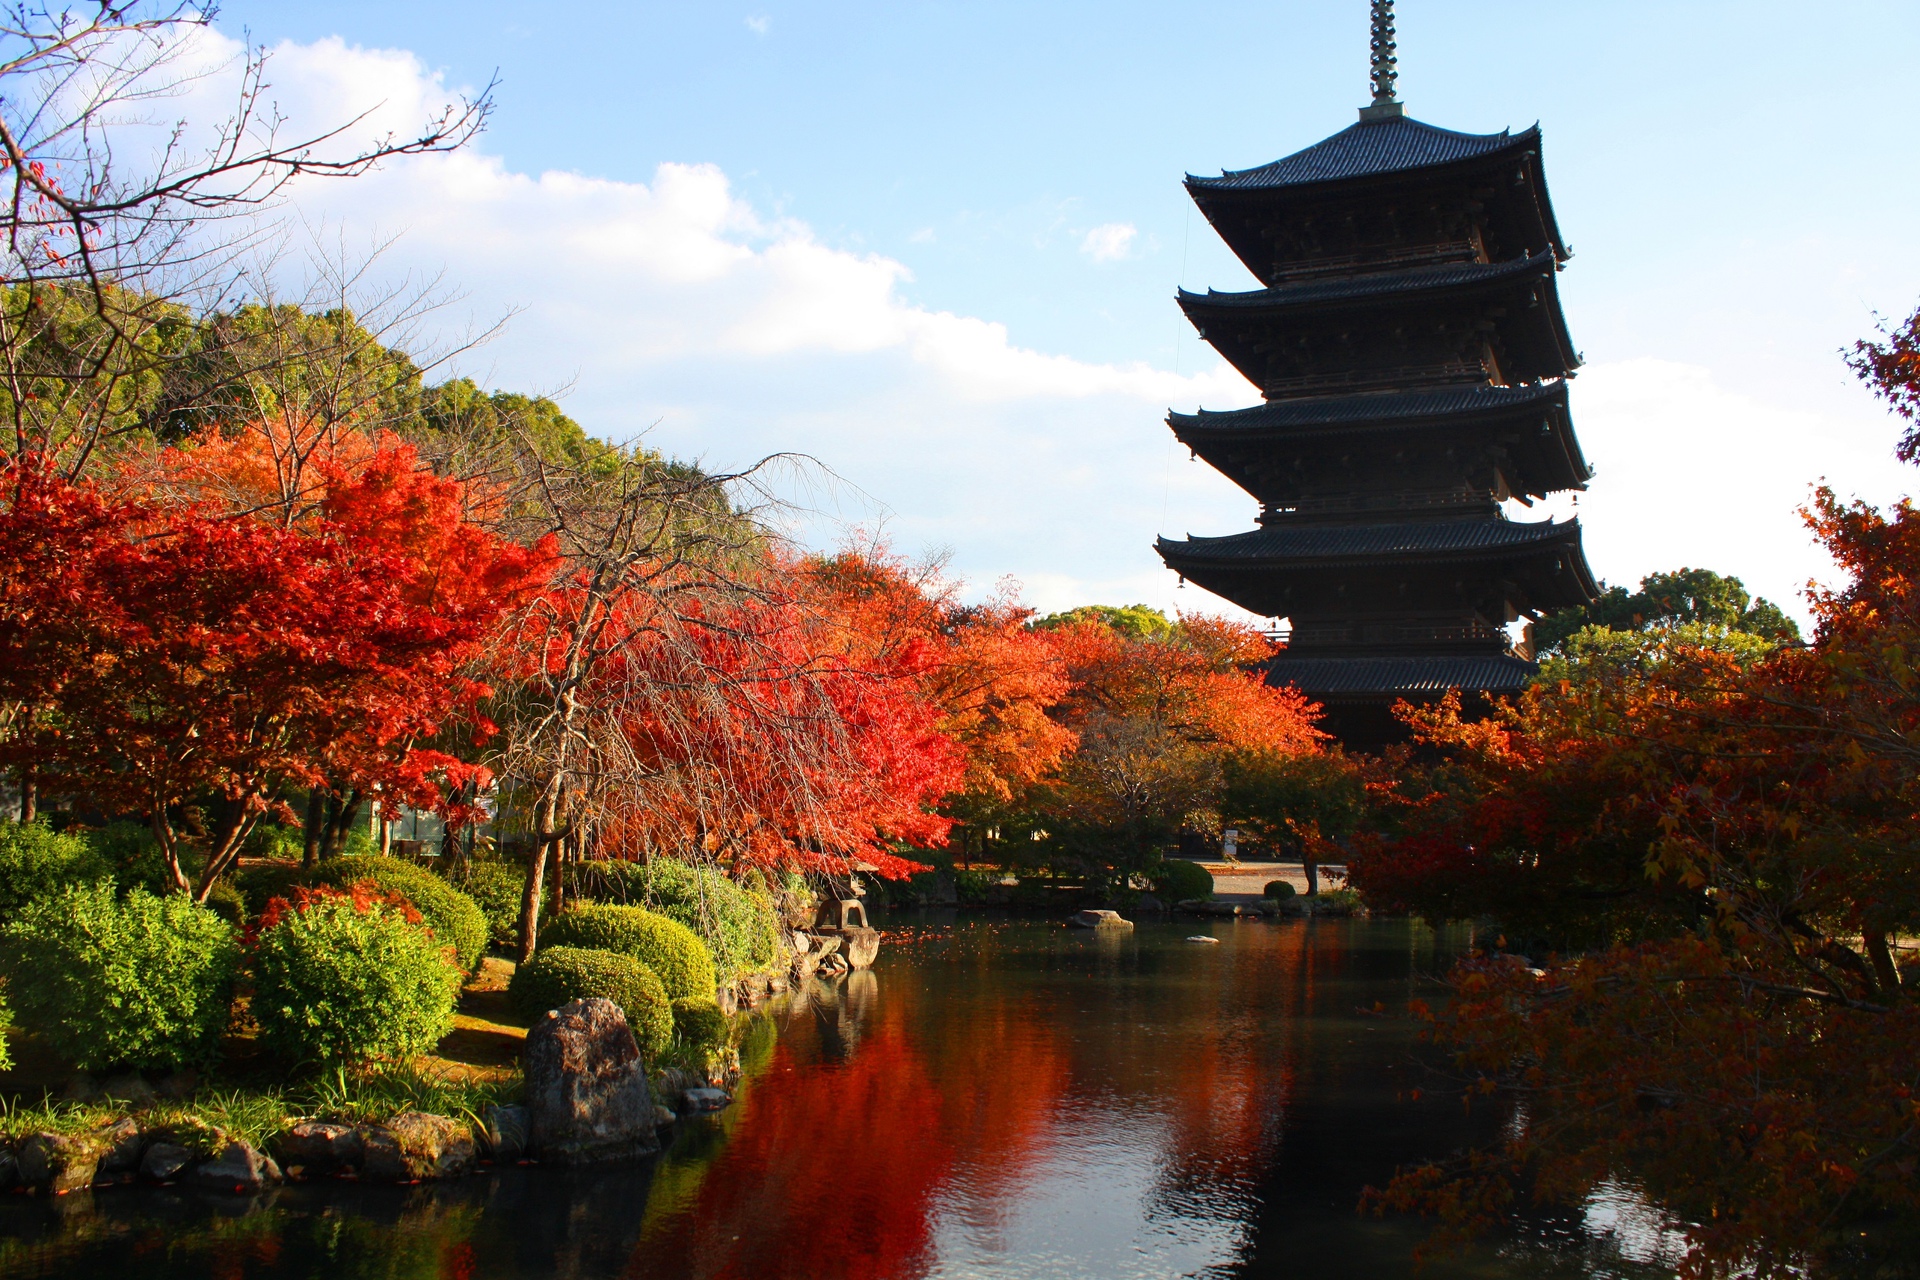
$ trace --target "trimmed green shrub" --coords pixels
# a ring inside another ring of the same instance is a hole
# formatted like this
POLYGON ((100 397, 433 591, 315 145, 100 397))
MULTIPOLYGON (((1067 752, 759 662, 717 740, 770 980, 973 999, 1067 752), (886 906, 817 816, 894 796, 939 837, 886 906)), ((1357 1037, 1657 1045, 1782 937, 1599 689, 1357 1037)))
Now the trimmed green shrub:
POLYGON ((589 904, 563 912, 541 932, 541 946, 565 946, 616 951, 637 958, 660 978, 670 997, 712 997, 717 985, 711 956, 702 940, 688 927, 661 914, 635 907, 589 904))
POLYGON ((566 946, 544 947, 529 963, 518 968, 508 986, 509 1001, 521 1016, 532 1019, 579 998, 605 997, 620 1006, 643 1052, 653 1058, 668 1045, 676 1028, 676 1004, 671 1007, 660 979, 640 961, 619 952, 566 946))
POLYGON ((647 864, 625 860, 585 862, 573 869, 573 883, 580 898, 602 903, 645 907, 689 927, 707 943, 717 971, 729 979, 771 967, 778 956, 778 923, 768 895, 741 887, 716 870, 658 857, 647 864))
POLYGON ((723 1047, 729 1039, 730 1029, 727 1019, 714 1000, 694 997, 675 999, 671 1004, 674 1035, 684 1043, 695 1047, 709 1049, 723 1047))
POLYGON ((9 995, 25 1025, 43 1034, 56 1052, 82 1069, 181 1067, 212 1056, 229 1021, 238 954, 233 929, 213 912, 179 895, 156 897, 137 888, 118 901, 109 882, 70 887, 27 907, 0 934, 0 967, 8 978, 9 995))
POLYGON ((43 822, 21 823, 0 820, 0 918, 11 919, 30 904, 50 897, 68 885, 89 883, 112 877, 113 867, 84 836, 56 833, 43 822))
POLYGON ((443 944, 454 947, 458 966, 464 973, 474 972, 484 955, 490 934, 487 918, 473 900, 432 871, 393 858, 378 856, 347 856, 322 861, 311 882, 341 889, 366 880, 384 892, 399 894, 413 904, 443 944))
POLYGON ((1195 862, 1179 858, 1167 858, 1151 873, 1151 882, 1157 894, 1172 902, 1210 898, 1214 890, 1212 876, 1204 867, 1195 862))
POLYGON ((297 894, 298 903, 269 905, 250 957, 255 990, 250 1009, 266 1046, 287 1060, 320 1064, 353 1063, 379 1058, 403 1058, 431 1049, 450 1029, 461 976, 435 935, 397 904, 324 890, 297 894))
MULTIPOLYGON (((469 859, 461 871, 448 877, 450 883, 474 901, 487 921, 491 941, 496 944, 506 944, 516 939, 525 877, 524 868, 511 863, 490 859, 469 859)), ((550 886, 543 884, 543 895, 550 896, 550 886)))
POLYGON ((1297 890, 1290 881, 1282 880, 1267 882, 1263 891, 1263 896, 1278 900, 1285 900, 1296 896, 1297 890))

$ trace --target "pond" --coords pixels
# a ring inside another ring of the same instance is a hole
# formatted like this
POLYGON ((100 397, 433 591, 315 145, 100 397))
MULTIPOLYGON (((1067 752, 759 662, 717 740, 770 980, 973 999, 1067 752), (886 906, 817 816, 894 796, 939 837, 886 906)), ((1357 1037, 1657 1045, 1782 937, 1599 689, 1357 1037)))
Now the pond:
MULTIPOLYGON (((1413 922, 1336 920, 1143 925, 1129 935, 1094 935, 1044 923, 923 912, 894 914, 877 968, 783 1000, 758 1022, 742 1053, 749 1075, 731 1109, 681 1124, 668 1151, 651 1163, 586 1172, 509 1168, 452 1185, 397 1188, 334 1183, 283 1188, 257 1202, 139 1188, 0 1202, 0 1276, 173 1277, 695 1278, 1224 1277, 1374 1277, 1410 1275, 1425 1226, 1356 1212, 1361 1188, 1386 1181, 1396 1166, 1485 1138, 1503 1119, 1492 1107, 1469 1113, 1427 1074, 1404 1010, 1471 943, 1465 929, 1436 932, 1413 922)), ((1675 1240, 1633 1196, 1620 1193, 1561 1214, 1534 1216, 1474 1252, 1432 1260, 1422 1274, 1433 1278, 1670 1277, 1675 1240)))

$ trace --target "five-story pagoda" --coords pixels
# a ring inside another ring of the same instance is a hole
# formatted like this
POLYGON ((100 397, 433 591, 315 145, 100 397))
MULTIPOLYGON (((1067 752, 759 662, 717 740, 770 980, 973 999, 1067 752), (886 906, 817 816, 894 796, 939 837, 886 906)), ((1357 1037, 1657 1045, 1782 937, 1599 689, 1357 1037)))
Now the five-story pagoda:
POLYGON ((1352 745, 1376 745, 1397 735, 1387 710, 1396 699, 1518 691, 1536 672, 1529 652, 1510 646, 1505 624, 1595 597, 1577 521, 1510 521, 1500 504, 1583 487, 1591 474, 1570 426, 1566 381, 1579 363, 1557 300, 1556 275, 1568 254, 1555 225, 1541 171, 1539 130, 1472 136, 1412 121, 1396 99, 1391 0, 1373 2, 1373 101, 1353 127, 1266 167, 1185 181, 1209 222, 1265 287, 1248 293, 1179 293, 1179 303, 1203 338, 1264 392, 1265 403, 1242 411, 1169 415, 1176 437, 1262 503, 1258 530, 1232 536, 1158 541, 1161 558, 1185 578, 1260 615, 1289 618, 1292 634, 1268 675, 1327 705, 1328 727, 1352 745))

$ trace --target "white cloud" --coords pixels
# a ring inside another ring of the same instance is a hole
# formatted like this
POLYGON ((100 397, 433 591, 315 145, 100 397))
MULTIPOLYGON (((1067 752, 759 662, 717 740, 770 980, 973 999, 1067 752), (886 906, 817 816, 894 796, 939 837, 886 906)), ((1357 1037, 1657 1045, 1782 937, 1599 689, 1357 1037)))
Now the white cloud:
POLYGON ((1107 223, 1096 227, 1085 233, 1080 246, 1081 252, 1097 263, 1118 261, 1128 257, 1134 240, 1137 235, 1137 228, 1129 223, 1107 223))
POLYGON ((764 37, 768 35, 772 26, 770 17, 764 14, 747 16, 744 21, 747 28, 758 36, 764 37))
POLYGON ((1702 366, 1654 358, 1590 365, 1574 382, 1571 401, 1574 421, 1596 476, 1577 503, 1563 496, 1549 505, 1554 514, 1579 514, 1588 557, 1599 575, 1629 587, 1650 571, 1699 566, 1739 576, 1750 589, 1805 617, 1802 592, 1809 580, 1835 581, 1836 569, 1796 516, 1815 482, 1825 479, 1841 493, 1883 503, 1913 489, 1913 472, 1894 461, 1886 418, 1862 398, 1857 412, 1784 407, 1723 386, 1702 366))
MULTIPOLYGON (((620 440, 640 435, 674 453, 730 468, 782 450, 810 454, 852 485, 808 500, 831 509, 810 520, 813 537, 832 538, 836 519, 883 523, 902 549, 951 548, 954 568, 982 587, 1011 572, 1049 609, 1087 601, 1226 609, 1197 587, 1178 592, 1151 549, 1154 535, 1221 534, 1252 528, 1255 502, 1174 444, 1160 418, 1167 406, 1229 408, 1258 400, 1254 390, 1208 351, 1200 372, 1183 375, 1144 361, 1101 363, 1025 346, 1003 323, 919 303, 907 262, 824 243, 804 221, 770 215, 740 197, 715 165, 663 164, 643 183, 568 172, 518 173, 484 148, 402 162, 355 182, 313 182, 295 193, 299 212, 359 243, 402 233, 388 262, 393 272, 444 273, 482 321, 518 308, 509 330, 470 371, 491 385, 538 391, 571 385, 565 407, 591 431, 620 440)), ((1738 574, 1755 590, 1793 608, 1806 579, 1832 575, 1793 513, 1822 474, 1842 490, 1883 502, 1907 488, 1911 473, 1890 460, 1886 419, 1862 397, 1791 408, 1717 383, 1707 368, 1659 359, 1593 364, 1574 383, 1574 417, 1598 474, 1588 495, 1549 504, 1556 514, 1579 513, 1595 570, 1616 583, 1686 563, 1738 574)), ((278 49, 273 83, 293 126, 329 123, 360 108, 376 111, 367 131, 411 129, 449 93, 413 55, 326 42, 278 49)), ((1085 234, 1089 257, 1127 252, 1135 229, 1114 223, 1085 234)), ((218 83, 203 87, 209 116, 226 100, 218 83)))
MULTIPOLYGON (((840 520, 883 523, 902 549, 951 548, 955 570, 985 588, 1007 572, 1042 585, 1049 608, 1091 600, 1205 607, 1211 598, 1192 589, 1178 592, 1150 548, 1157 532, 1229 532, 1249 525, 1254 504, 1207 468, 1185 462, 1160 420, 1167 407, 1232 407, 1258 398, 1240 376, 1215 359, 1184 375, 1142 360, 1107 364, 1025 346, 1002 322, 920 304, 906 262, 824 243, 804 221, 774 216, 741 199, 715 165, 663 164, 643 183, 570 172, 520 173, 486 150, 484 138, 466 152, 401 161, 354 182, 310 182, 293 193, 298 215, 352 245, 398 238, 382 269, 444 278, 466 294, 465 308, 480 322, 516 310, 508 331, 468 370, 489 385, 534 391, 570 386, 565 405, 592 432, 623 441, 645 433, 655 446, 726 469, 784 450, 811 455, 850 484, 799 497, 830 509, 804 521, 815 539, 833 539, 840 520)), ((324 41, 275 51, 274 91, 293 128, 328 124, 361 109, 374 111, 365 132, 408 131, 450 95, 448 87, 411 54, 324 41)), ((204 84, 196 114, 215 117, 229 85, 204 84)))

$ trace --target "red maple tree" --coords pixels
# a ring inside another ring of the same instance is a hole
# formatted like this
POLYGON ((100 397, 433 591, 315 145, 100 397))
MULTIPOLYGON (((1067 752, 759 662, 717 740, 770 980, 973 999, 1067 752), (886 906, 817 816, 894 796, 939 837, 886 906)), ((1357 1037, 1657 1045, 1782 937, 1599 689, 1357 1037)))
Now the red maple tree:
POLYGON ((421 470, 408 447, 385 441, 355 467, 329 466, 313 512, 292 524, 222 510, 149 481, 116 494, 91 481, 67 482, 33 454, 8 460, 0 533, 0 697, 30 714, 36 732, 7 735, 0 752, 111 811, 141 813, 153 831, 174 886, 204 899, 263 814, 283 809, 289 790, 341 774, 404 793, 459 762, 415 745, 489 692, 463 670, 504 614, 544 581, 550 554, 501 541, 464 521, 458 485, 421 470), (199 877, 190 880, 174 820, 181 806, 210 796, 217 811, 199 877))

